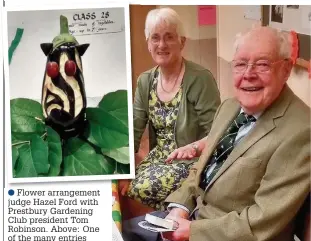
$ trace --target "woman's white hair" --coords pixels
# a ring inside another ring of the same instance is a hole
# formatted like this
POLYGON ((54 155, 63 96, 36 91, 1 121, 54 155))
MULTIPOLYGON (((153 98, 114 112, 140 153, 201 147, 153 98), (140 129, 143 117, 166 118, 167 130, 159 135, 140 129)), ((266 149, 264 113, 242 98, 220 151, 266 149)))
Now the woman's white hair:
POLYGON ((173 26, 176 27, 176 31, 179 37, 185 37, 185 32, 183 24, 180 17, 173 9, 169 8, 161 8, 157 9, 150 10, 146 18, 145 25, 145 36, 147 40, 149 38, 151 33, 155 27, 159 24, 163 23, 163 22, 169 26, 173 26))
MULTIPOLYGON (((292 46, 292 41, 291 36, 289 33, 269 27, 264 27, 267 28, 274 33, 278 41, 279 48, 278 53, 281 58, 289 59, 291 58, 292 46)), ((243 44, 244 41, 246 36, 247 36, 254 30, 255 30, 262 27, 254 25, 251 30, 243 34, 241 33, 237 34, 235 39, 234 46, 234 51, 236 52, 241 44, 243 44)))

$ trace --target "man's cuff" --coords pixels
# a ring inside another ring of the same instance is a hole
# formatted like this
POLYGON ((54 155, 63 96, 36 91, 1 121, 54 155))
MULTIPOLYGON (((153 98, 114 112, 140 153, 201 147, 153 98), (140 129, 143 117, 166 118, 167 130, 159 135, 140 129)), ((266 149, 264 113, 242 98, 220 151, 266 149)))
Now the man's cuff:
POLYGON ((170 203, 167 208, 168 211, 170 211, 174 208, 180 208, 184 210, 188 213, 190 213, 189 209, 182 205, 175 203, 170 203))

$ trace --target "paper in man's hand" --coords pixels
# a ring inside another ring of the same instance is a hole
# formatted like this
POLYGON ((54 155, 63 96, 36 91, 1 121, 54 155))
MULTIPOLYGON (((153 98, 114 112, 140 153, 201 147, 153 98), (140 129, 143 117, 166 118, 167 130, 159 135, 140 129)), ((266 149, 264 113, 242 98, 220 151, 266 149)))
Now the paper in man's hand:
POLYGON ((145 220, 138 223, 139 226, 147 230, 154 232, 169 232, 174 231, 178 228, 178 224, 177 222, 173 220, 160 218, 146 213, 145 220))

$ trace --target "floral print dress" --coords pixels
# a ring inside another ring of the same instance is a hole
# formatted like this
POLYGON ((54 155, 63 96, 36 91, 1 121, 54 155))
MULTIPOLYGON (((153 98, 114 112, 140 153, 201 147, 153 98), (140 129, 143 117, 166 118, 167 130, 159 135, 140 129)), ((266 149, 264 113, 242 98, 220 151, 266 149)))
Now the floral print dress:
POLYGON ((172 101, 164 102, 158 98, 156 91, 158 80, 155 76, 149 97, 149 120, 156 130, 157 144, 155 148, 153 148, 136 169, 136 175, 134 180, 132 180, 129 187, 128 196, 136 200, 157 210, 164 210, 165 208, 163 204, 167 196, 174 191, 179 188, 189 173, 189 169, 193 162, 182 162, 176 161, 170 164, 164 162, 170 153, 174 151, 177 147, 175 140, 175 126, 182 94, 182 85, 172 101))

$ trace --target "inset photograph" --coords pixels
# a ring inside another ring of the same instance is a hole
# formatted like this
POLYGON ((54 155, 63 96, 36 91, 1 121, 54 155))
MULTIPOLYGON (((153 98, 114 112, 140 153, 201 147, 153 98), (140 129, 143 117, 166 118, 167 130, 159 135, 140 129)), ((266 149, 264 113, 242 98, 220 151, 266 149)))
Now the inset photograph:
POLYGON ((129 27, 129 18, 128 7, 119 6, 109 8, 52 10, 12 11, 7 11, 7 41, 8 57, 5 72, 5 79, 7 94, 7 126, 12 127, 7 148, 8 152, 12 154, 7 166, 11 168, 12 180, 27 178, 38 178, 42 181, 57 177, 61 180, 82 180, 107 179, 134 178, 134 171, 130 164, 135 161, 131 157, 131 136, 132 128, 128 117, 132 115, 132 98, 131 75, 129 27), (64 179, 64 177, 80 176, 72 179, 64 179))
POLYGON ((271 21, 274 22, 283 23, 283 7, 285 6, 281 5, 272 5, 271 10, 271 21))
POLYGON ((299 5, 287 5, 287 8, 292 9, 299 9, 299 5))

